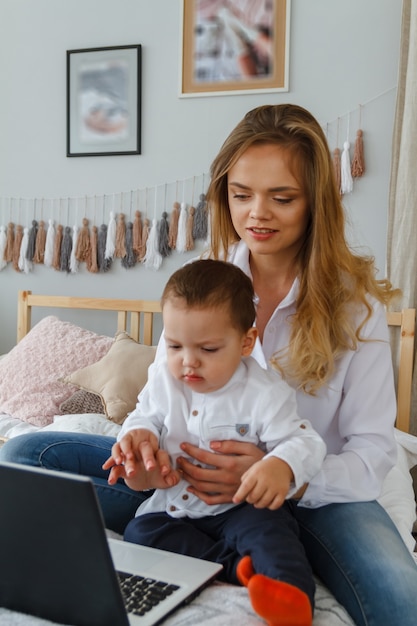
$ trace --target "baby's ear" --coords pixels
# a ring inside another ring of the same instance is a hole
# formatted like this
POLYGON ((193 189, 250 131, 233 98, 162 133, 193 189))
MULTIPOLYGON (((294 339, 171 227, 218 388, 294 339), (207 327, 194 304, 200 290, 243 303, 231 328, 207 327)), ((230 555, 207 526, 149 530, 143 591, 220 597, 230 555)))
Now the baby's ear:
POLYGON ((242 356, 249 356, 252 352, 256 341, 257 335, 257 330, 255 327, 251 327, 245 334, 242 341, 242 356))

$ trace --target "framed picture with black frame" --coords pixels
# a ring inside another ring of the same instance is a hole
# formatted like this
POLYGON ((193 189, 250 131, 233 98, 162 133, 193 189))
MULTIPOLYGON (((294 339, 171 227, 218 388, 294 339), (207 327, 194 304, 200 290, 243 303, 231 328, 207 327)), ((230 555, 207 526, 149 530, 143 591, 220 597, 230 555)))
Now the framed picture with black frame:
POLYGON ((67 50, 67 157, 130 155, 141 155, 141 45, 127 45, 85 49, 67 50))

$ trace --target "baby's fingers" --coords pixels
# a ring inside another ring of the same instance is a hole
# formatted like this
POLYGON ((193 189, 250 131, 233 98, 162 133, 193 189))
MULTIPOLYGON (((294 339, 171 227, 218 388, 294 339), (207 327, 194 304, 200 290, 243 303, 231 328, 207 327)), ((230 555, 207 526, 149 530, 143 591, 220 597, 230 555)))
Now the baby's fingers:
POLYGON ((144 441, 139 444, 139 450, 145 469, 149 471, 155 469, 157 465, 157 463, 151 443, 148 441, 144 441))

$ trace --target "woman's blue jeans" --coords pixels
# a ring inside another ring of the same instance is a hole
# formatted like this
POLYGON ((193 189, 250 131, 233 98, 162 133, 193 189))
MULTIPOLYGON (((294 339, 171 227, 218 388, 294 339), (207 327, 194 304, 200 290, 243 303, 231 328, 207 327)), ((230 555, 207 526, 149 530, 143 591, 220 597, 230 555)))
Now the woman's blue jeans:
MULTIPOLYGON (((301 538, 314 571, 348 612, 358 626, 415 626, 417 622, 417 566, 389 516, 376 501, 359 503, 333 504, 316 509, 308 509, 292 504, 293 512, 300 526, 301 538)), ((121 482, 114 486, 107 485, 107 472, 100 468, 109 455, 114 439, 97 435, 40 431, 33 434, 16 437, 8 441, 0 450, 0 461, 8 461, 90 476, 96 487, 106 526, 122 534, 127 524, 134 516, 137 508, 146 495, 132 491, 121 482)))

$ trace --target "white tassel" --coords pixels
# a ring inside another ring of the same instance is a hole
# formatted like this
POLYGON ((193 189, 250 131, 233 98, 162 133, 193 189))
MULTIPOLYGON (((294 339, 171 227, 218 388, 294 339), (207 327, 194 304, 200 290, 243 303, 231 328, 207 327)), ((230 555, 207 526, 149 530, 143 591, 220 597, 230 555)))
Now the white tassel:
POLYGON ((341 157, 341 194, 351 193, 353 189, 353 180, 351 172, 350 153, 349 154, 350 145, 348 141, 345 141, 343 145, 343 149, 341 157))
POLYGON ((105 255, 105 259, 108 260, 113 259, 115 251, 116 245, 116 230, 117 226, 114 212, 110 210, 109 225, 108 223, 107 233, 105 255))
POLYGON ((26 258, 26 254, 28 246, 29 240, 29 228, 25 227, 23 232, 23 236, 21 244, 19 257, 18 266, 20 270, 27 274, 32 270, 32 262, 26 258))
POLYGON ((211 245, 211 216, 210 212, 208 212, 207 219, 207 233, 205 241, 204 239, 204 244, 206 247, 210 247, 211 245))
POLYGON ((44 259, 44 265, 48 267, 52 267, 52 261, 53 257, 55 236, 56 234, 53 220, 49 218, 48 223, 48 227, 46 237, 44 259))
POLYGON ((160 268, 163 258, 159 251, 158 233, 157 220, 153 219, 151 227, 146 243, 146 252, 143 262, 146 268, 157 270, 160 268))
POLYGON ((178 223, 178 231, 176 243, 176 250, 181 253, 186 251, 187 238, 186 236, 187 220, 188 214, 186 204, 185 202, 181 202, 180 209, 180 213, 178 223))
POLYGON ((7 262, 5 261, 4 256, 6 245, 7 236, 6 235, 6 228, 3 224, 0 227, 0 271, 6 267, 7 266, 7 262))
POLYGON ((77 242, 79 231, 79 227, 75 225, 73 227, 73 235, 72 240, 73 240, 70 258, 69 268, 71 273, 77 273, 79 268, 79 262, 76 257, 76 252, 77 242))

